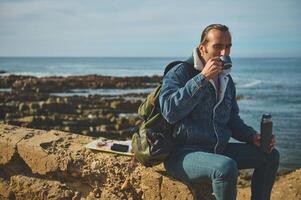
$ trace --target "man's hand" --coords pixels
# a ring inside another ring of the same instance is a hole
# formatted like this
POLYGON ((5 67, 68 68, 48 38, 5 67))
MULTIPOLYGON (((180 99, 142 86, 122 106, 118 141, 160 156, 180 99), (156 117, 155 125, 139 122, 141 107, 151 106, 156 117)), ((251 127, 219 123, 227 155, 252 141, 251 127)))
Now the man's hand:
MULTIPOLYGON (((260 145, 260 141, 261 137, 260 133, 257 133, 253 136, 252 141, 254 145, 259 147, 260 145)), ((276 140, 274 135, 272 135, 272 140, 271 138, 269 153, 273 150, 276 144, 276 140)))
POLYGON ((203 69, 201 73, 206 79, 207 80, 213 79, 216 76, 222 71, 222 67, 223 63, 222 62, 219 58, 220 57, 216 57, 209 59, 203 69))

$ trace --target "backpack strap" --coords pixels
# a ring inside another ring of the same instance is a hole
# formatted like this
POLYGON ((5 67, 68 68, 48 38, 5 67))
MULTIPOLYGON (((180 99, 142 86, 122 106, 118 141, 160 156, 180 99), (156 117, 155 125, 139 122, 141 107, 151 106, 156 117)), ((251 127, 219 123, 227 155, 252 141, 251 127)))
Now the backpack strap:
POLYGON ((170 70, 174 67, 180 64, 185 64, 189 66, 189 67, 194 69, 192 65, 189 63, 185 61, 174 61, 170 63, 165 67, 163 78, 166 74, 167 74, 169 70, 170 70))

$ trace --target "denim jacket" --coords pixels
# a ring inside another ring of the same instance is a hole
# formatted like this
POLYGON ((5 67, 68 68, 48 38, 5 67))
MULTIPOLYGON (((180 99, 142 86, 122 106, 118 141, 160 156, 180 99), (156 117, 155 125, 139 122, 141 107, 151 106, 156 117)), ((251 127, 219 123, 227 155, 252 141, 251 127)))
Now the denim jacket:
POLYGON ((240 117, 238 105, 236 99, 236 91, 234 83, 229 73, 224 73, 219 75, 220 85, 220 98, 217 98, 215 86, 213 80, 207 81, 199 71, 193 74, 189 68, 195 65, 194 55, 185 62, 189 62, 192 66, 184 63, 177 65, 170 70, 163 79, 162 87, 159 99, 161 112, 164 118, 170 123, 174 125, 173 134, 179 144, 184 147, 196 147, 201 150, 218 153, 222 153, 231 137, 239 141, 250 143, 253 135, 257 132, 252 128, 246 125, 240 117))

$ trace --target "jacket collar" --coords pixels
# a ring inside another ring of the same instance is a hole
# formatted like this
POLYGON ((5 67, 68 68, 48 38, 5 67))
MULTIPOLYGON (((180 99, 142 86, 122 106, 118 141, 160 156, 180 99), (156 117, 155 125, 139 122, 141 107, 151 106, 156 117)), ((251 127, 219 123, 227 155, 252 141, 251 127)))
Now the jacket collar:
MULTIPOLYGON (((223 70, 223 72, 219 75, 220 85, 220 89, 221 93, 220 93, 217 105, 221 102, 224 97, 225 92, 229 79, 229 73, 231 72, 231 68, 227 70, 223 70)), ((197 51, 197 47, 193 49, 193 53, 191 57, 187 60, 187 62, 193 65, 195 69, 199 70, 197 71, 202 71, 204 67, 204 65, 198 55, 197 51)), ((213 80, 210 80, 210 82, 216 90, 215 84, 214 84, 213 80)))

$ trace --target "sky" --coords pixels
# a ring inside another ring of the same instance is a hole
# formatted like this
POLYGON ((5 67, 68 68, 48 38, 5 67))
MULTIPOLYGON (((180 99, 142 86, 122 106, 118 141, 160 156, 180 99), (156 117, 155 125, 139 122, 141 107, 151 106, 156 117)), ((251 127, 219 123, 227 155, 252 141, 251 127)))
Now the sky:
POLYGON ((301 57, 301 0, 229 0, 225 1, 219 0, 185 0, 180 1, 174 0, 91 0, 87 1, 67 0, 0 0, 0 56, 56 56, 77 57, 81 56, 96 57, 100 56, 109 57, 185 57, 190 55, 194 47, 198 45, 202 31, 208 24, 219 23, 227 25, 231 30, 233 44, 230 56, 237 57, 301 57))

